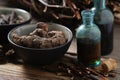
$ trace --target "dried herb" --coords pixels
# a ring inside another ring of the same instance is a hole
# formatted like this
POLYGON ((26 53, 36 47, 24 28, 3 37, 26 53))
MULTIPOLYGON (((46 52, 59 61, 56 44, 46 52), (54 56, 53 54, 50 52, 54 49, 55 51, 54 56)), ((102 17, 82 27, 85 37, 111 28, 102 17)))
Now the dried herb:
POLYGON ((3 64, 7 62, 2 49, 3 47, 4 46, 0 45, 0 64, 3 64))
POLYGON ((20 23, 24 21, 24 18, 22 16, 18 15, 17 14, 16 12, 12 11, 11 13, 5 14, 0 14, 0 25, 5 24, 16 24, 20 23))
MULTIPOLYGON (((17 58, 18 58, 16 55, 14 50, 12 49, 6 49, 5 50, 6 46, 4 46, 0 45, 0 64, 4 64, 8 62, 17 62, 17 58)), ((7 48, 8 48, 9 47, 7 47, 7 48)))

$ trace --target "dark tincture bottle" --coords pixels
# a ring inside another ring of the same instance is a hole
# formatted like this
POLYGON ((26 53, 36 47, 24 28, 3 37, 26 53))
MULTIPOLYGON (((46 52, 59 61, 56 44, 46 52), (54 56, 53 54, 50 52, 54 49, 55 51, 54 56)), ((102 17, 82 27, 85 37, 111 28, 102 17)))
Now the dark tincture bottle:
POLYGON ((97 24, 101 32, 101 55, 107 55, 111 53, 113 49, 113 24, 114 18, 112 12, 108 9, 106 7, 105 1, 107 0, 93 0, 94 2, 94 7, 92 9, 94 10, 95 14, 95 24, 97 24))
POLYGON ((93 22, 94 16, 94 12, 93 12, 90 10, 83 10, 81 14, 82 16, 83 25, 82 23, 77 29, 76 34, 77 46, 78 62, 85 64, 83 65, 94 67, 99 65, 100 63, 100 49, 101 45, 100 47, 101 34, 99 29, 93 22))

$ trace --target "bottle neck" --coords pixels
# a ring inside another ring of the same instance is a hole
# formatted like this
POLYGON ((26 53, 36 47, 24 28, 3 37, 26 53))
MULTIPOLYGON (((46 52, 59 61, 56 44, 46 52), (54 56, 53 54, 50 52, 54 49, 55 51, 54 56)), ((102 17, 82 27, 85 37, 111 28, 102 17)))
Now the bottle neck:
POLYGON ((84 10, 81 12, 83 24, 86 25, 92 25, 93 23, 94 12, 90 10, 84 10))
POLYGON ((105 9, 106 7, 106 0, 93 0, 94 4, 94 7, 97 9, 95 10, 105 9))
POLYGON ((83 15, 82 20, 83 18, 83 24, 86 25, 92 25, 93 23, 93 17, 84 17, 83 15))
POLYGON ((81 12, 83 24, 86 25, 92 25, 93 23, 94 16, 94 12, 91 10, 84 10, 81 12))

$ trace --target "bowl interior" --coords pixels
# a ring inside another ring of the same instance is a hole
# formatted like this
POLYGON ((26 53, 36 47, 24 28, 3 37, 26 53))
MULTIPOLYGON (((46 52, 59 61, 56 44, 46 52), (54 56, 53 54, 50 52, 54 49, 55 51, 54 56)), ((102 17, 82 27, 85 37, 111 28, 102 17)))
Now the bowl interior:
MULTIPOLYGON (((19 36, 26 35, 27 35, 34 30, 35 30, 36 26, 36 24, 27 24, 29 25, 24 25, 21 27, 22 26, 17 27, 10 31, 8 35, 8 39, 10 42, 11 43, 15 45, 16 45, 12 40, 12 34, 15 33, 19 35, 19 36)), ((63 31, 67 40, 66 44, 72 40, 73 35, 71 31, 71 30, 66 27, 65 26, 53 23, 47 23, 48 25, 49 30, 51 31, 52 30, 63 31)))

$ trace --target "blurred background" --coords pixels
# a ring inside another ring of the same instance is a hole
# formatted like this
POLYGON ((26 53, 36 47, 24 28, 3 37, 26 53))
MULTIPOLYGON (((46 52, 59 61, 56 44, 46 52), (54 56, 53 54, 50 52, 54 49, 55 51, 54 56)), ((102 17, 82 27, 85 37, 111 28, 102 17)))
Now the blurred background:
MULTIPOLYGON (((5 6, 15 7, 24 9, 30 12, 34 18, 38 21, 53 22, 59 23, 69 27, 72 31, 73 30, 78 26, 79 23, 80 25, 81 17, 80 12, 85 9, 89 9, 89 8, 93 7, 93 3, 92 0, 0 0, 0 6, 4 5, 5 6)), ((115 19, 115 23, 119 23, 120 21, 120 0, 106 0, 106 4, 109 9, 113 12, 115 19)))

